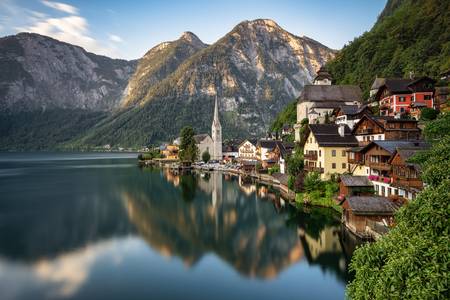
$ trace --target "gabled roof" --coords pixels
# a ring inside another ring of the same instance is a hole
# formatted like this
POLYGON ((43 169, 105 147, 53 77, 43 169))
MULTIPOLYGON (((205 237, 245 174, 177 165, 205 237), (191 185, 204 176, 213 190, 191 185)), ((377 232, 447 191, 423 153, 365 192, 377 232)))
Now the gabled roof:
POLYGON ((362 187, 373 186, 372 182, 370 181, 369 180, 367 176, 359 176, 345 175, 341 175, 340 177, 341 181, 345 186, 352 187, 362 187))
POLYGON ((242 141, 238 146, 238 148, 242 146, 245 142, 249 142, 250 143, 254 146, 258 145, 257 144, 257 140, 255 139, 246 139, 242 141))
POLYGON ((262 139, 258 141, 257 145, 261 147, 261 148, 274 149, 276 147, 277 143, 281 143, 281 141, 274 140, 270 140, 262 139))
POLYGON ((331 101, 348 102, 352 101, 356 101, 361 102, 362 98, 362 94, 361 90, 358 86, 352 85, 305 85, 303 90, 300 95, 298 99, 299 102, 312 101, 310 102, 331 101))
POLYGON ((403 161, 404 161, 406 166, 411 166, 415 168, 416 170, 420 171, 420 165, 413 163, 408 162, 408 159, 412 157, 414 155, 419 152, 421 152, 429 148, 429 145, 425 143, 422 144, 416 147, 408 147, 396 148, 396 149, 390 158, 388 162, 390 164, 391 164, 395 156, 398 154, 403 161))
POLYGON ((374 146, 378 146, 390 153, 391 155, 395 152, 397 148, 412 148, 423 149, 427 147, 427 143, 423 141, 417 140, 378 140, 380 141, 374 140, 362 149, 362 152, 366 152, 366 151, 374 146))
POLYGON ((391 215, 401 206, 397 203, 395 203, 384 197, 378 196, 352 196, 347 200, 349 208, 352 210, 353 214, 358 215, 391 215))
POLYGON ((345 147, 354 147, 358 145, 356 138, 352 135, 350 129, 347 125, 343 125, 344 127, 344 136, 340 136, 338 130, 340 125, 332 124, 310 124, 309 128, 311 132, 314 136, 320 146, 326 147, 330 146, 345 147))
POLYGON ((209 137, 210 137, 209 134, 197 134, 199 135, 194 135, 194 138, 197 144, 201 143, 204 140, 209 137))
POLYGON ((397 128, 392 128, 386 127, 387 122, 388 123, 418 123, 418 121, 413 119, 402 119, 396 118, 392 116, 376 116, 368 115, 366 112, 361 118, 354 126, 352 130, 352 133, 356 132, 357 129, 362 122, 366 119, 370 120, 386 131, 392 130, 396 131, 401 130, 406 131, 404 130, 413 131, 420 131, 420 129, 416 127, 417 128, 405 128, 401 129, 397 128))

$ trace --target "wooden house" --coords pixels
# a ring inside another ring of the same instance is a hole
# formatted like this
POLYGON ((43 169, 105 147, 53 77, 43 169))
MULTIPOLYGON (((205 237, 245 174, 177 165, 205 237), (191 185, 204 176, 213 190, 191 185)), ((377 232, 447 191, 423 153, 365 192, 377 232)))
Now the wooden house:
POLYGON ((392 181, 391 186, 392 186, 398 189, 397 195, 401 196, 408 199, 414 199, 417 193, 423 189, 423 183, 420 177, 420 166, 417 164, 408 162, 408 159, 418 152, 423 150, 423 148, 398 148, 396 149, 388 162, 392 167, 392 181))
POLYGON ((374 192, 373 187, 373 183, 365 176, 359 176, 345 175, 345 174, 340 176, 339 193, 341 197, 347 198, 352 196, 373 195, 374 192))
POLYGON ((387 116, 372 116, 365 114, 355 125, 351 133, 356 137, 360 146, 364 146, 372 141, 389 140, 418 140, 420 137, 420 130, 417 125, 418 121, 409 119, 403 119, 387 116))
POLYGON ((343 221, 346 227, 354 234, 364 237, 368 235, 369 227, 376 222, 381 222, 386 226, 391 226, 394 222, 393 217, 394 213, 401 205, 398 203, 390 201, 388 198, 379 196, 350 196, 343 204, 343 221))

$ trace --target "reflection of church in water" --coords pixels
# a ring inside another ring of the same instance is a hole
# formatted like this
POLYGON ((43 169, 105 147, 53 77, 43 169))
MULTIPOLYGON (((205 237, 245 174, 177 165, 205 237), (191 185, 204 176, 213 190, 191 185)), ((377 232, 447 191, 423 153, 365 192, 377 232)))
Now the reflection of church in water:
MULTIPOLYGON (((182 175, 179 180, 173 175, 166 174, 172 187, 169 191, 159 191, 156 187, 152 187, 152 194, 137 192, 133 190, 127 191, 124 196, 130 220, 136 227, 141 235, 153 249, 168 257, 180 257, 188 266, 196 264, 207 253, 212 252, 225 261, 231 264, 240 273, 246 276, 268 279, 276 277, 281 271, 305 258, 312 264, 319 264, 326 268, 330 268, 341 277, 346 268, 345 261, 337 263, 342 254, 338 236, 333 233, 336 227, 325 227, 319 230, 317 234, 309 233, 308 228, 299 230, 294 226, 286 226, 289 215, 286 210, 277 212, 272 201, 265 201, 260 199, 257 192, 243 194, 237 177, 225 177, 221 172, 211 172, 206 175, 189 175, 190 179, 194 178, 196 192, 194 198, 187 201, 179 197, 183 183, 182 175), (331 267, 329 259, 337 262, 331 267)), ((248 188, 256 191, 256 187, 250 188, 248 184, 243 184, 244 188, 248 188)))

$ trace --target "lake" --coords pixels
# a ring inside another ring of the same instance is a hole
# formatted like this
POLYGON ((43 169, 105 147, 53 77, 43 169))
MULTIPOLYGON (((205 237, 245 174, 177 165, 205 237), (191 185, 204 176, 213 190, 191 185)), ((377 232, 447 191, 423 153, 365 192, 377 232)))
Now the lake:
POLYGON ((342 229, 338 215, 329 209, 309 208, 296 209, 282 200, 276 190, 264 185, 244 181, 240 178, 215 172, 205 176, 190 174, 179 176, 163 170, 137 167, 136 154, 0 153, 0 299, 270 299, 342 299, 345 295, 345 286, 349 279, 348 266, 356 241, 342 229))

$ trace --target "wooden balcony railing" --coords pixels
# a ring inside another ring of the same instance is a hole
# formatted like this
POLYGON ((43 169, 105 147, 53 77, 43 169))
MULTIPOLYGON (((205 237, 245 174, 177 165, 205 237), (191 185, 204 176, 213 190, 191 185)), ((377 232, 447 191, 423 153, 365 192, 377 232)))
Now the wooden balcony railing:
POLYGON ((381 170, 389 171, 391 169, 391 165, 387 163, 379 162, 369 162, 369 167, 374 169, 381 170))
POLYGON ((373 129, 371 128, 365 128, 367 129, 362 129, 358 132, 361 134, 371 134, 373 133, 373 129))
POLYGON ((308 154, 304 154, 304 159, 315 161, 316 161, 318 156, 317 157, 317 153, 306 153, 308 154))
POLYGON ((364 160, 361 158, 348 158, 348 163, 353 164, 364 164, 364 160))

